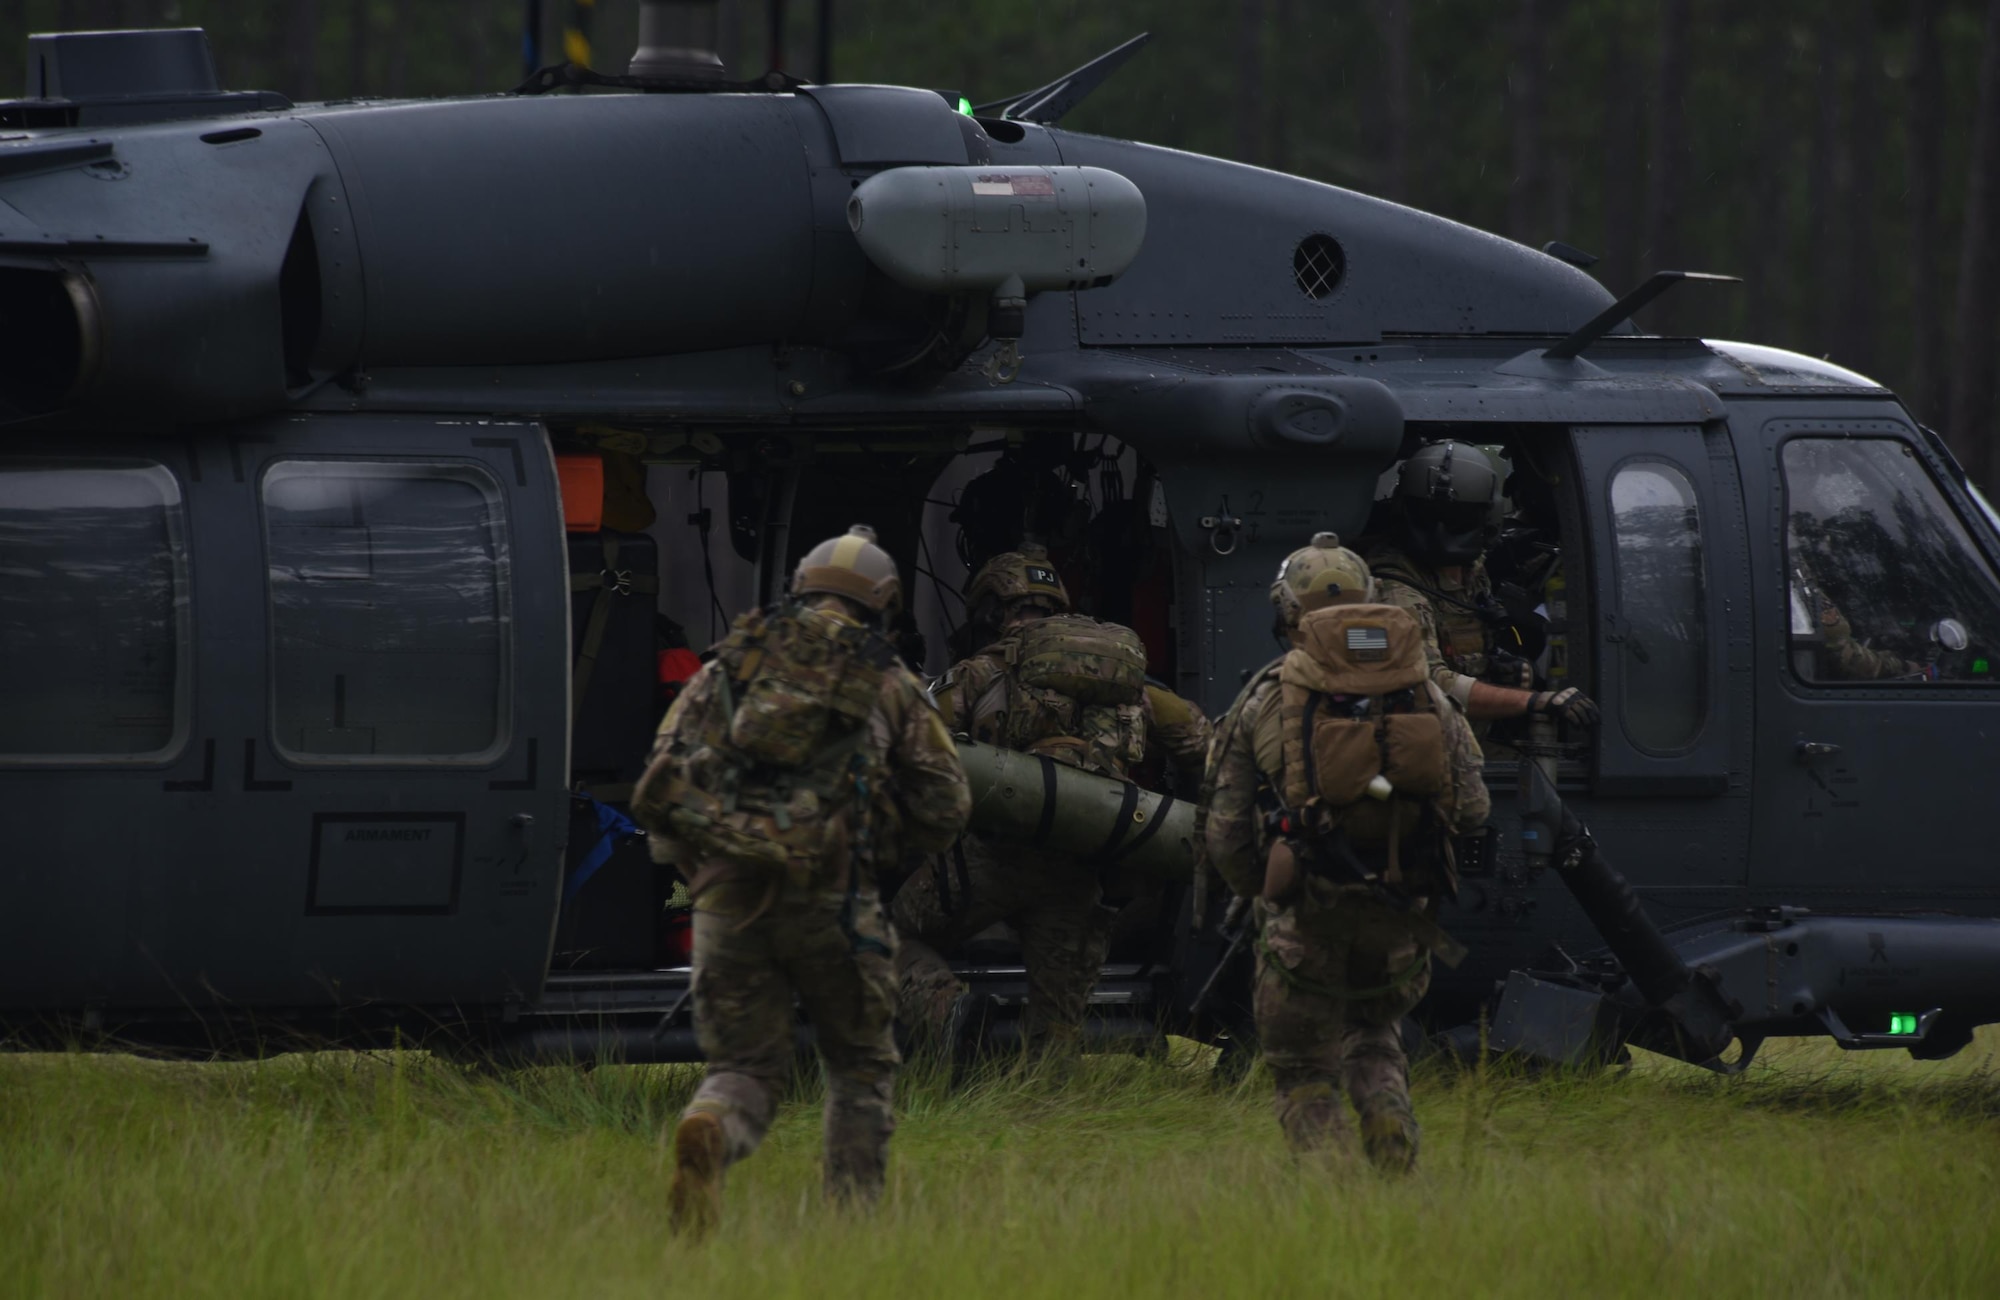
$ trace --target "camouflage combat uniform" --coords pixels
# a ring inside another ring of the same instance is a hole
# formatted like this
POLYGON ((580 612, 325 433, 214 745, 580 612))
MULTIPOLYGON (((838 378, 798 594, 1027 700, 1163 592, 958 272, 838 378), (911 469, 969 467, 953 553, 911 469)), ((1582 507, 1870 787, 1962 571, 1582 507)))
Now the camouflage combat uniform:
MULTIPOLYGON (((707 1060, 706 1075, 686 1113, 707 1111, 722 1121, 725 1165, 745 1158, 758 1147, 774 1116, 778 1096, 795 1060, 795 998, 811 1022, 825 1069, 825 1181, 829 1195, 871 1197, 880 1191, 891 1132, 893 1076, 900 1061, 893 1040, 895 935, 880 900, 872 862, 844 861, 835 872, 802 883, 777 873, 702 859, 655 832, 655 856, 676 863, 691 880, 695 902, 692 997, 698 1040, 707 1060)), ((951 843, 966 821, 971 797, 955 746, 916 678, 898 663, 885 674, 865 745, 873 770, 886 777, 874 793, 869 858, 892 863, 902 850, 932 852, 951 843)), ((719 686, 718 664, 709 664, 691 682, 661 725, 656 756, 682 718, 700 718, 719 686)))
MULTIPOLYGON (((1431 678, 1445 694, 1463 707, 1468 705, 1472 682, 1486 679, 1492 642, 1492 630, 1475 611, 1492 601, 1492 587, 1483 558, 1465 566, 1453 566, 1434 570, 1393 549, 1382 547, 1370 550, 1366 558, 1378 585, 1378 601, 1407 610, 1422 628, 1431 678), (1437 599, 1422 587, 1441 594, 1445 599, 1437 599)), ((1475 733, 1484 736, 1486 723, 1474 723, 1475 733)))
MULTIPOLYGON (((1393 906, 1367 885, 1339 885, 1314 875, 1296 899, 1279 906, 1258 897, 1255 910, 1259 933, 1254 1009, 1262 1054, 1274 1077, 1276 1116, 1289 1145, 1298 1153, 1347 1143, 1347 1129, 1336 1091, 1344 1087, 1361 1120, 1364 1144, 1372 1160, 1404 1168, 1415 1158, 1417 1128, 1408 1095, 1407 1063, 1398 1026, 1429 989, 1430 943, 1438 934, 1428 906, 1413 913, 1393 906)), ((1206 783, 1212 792, 1204 820, 1204 847, 1210 861, 1237 895, 1250 898, 1262 893, 1266 849, 1259 792, 1281 783, 1283 769, 1277 664, 1254 678, 1215 730, 1206 783)), ((1440 700, 1456 808, 1453 833, 1482 825, 1489 809, 1478 742, 1457 708, 1440 700)))
POLYGON ((1858 681, 1921 676, 1927 673, 1925 666, 1905 659, 1886 651, 1873 649, 1854 639, 1849 621, 1834 605, 1825 602, 1819 611, 1818 620, 1823 640, 1817 662, 1823 680, 1858 681))
MULTIPOLYGON (((942 953, 953 950, 997 922, 1009 922, 1020 934, 1029 990, 1022 1031, 1032 1051, 1078 1048, 1087 1003, 1106 956, 1113 910, 1105 907, 1099 869, 1064 856, 968 834, 930 869, 921 870, 896 894, 894 914, 903 942, 898 955, 899 1012, 906 1025, 935 1034, 947 1026, 954 1002, 965 990, 942 953)), ((1169 691, 1148 685, 1130 736, 1070 720, 1065 734, 1084 733, 1082 751, 1051 755, 1099 774, 1124 780, 1146 752, 1163 751, 1191 791, 1198 781, 1210 734, 1209 722, 1196 706, 1169 691)), ((1008 701, 1005 641, 952 668, 934 693, 950 728, 990 743, 1007 743, 995 720, 1008 701)), ((1104 718, 1103 711, 1085 710, 1085 718, 1104 718)))

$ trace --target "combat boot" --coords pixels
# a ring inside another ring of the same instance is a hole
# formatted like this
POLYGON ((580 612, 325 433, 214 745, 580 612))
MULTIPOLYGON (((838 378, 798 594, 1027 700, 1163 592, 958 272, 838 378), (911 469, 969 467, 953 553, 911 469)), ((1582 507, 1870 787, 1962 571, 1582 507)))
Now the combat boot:
POLYGON ((1402 1176, 1414 1172, 1419 1148, 1419 1127, 1407 1104, 1392 1102, 1371 1107, 1361 1115, 1362 1144, 1368 1160, 1383 1174, 1402 1176))
POLYGON ((722 1204, 722 1186, 725 1158, 725 1138, 721 1118, 710 1110, 695 1110, 683 1116, 674 1133, 675 1174, 669 1193, 669 1224, 675 1232, 697 1239, 711 1232, 719 1223, 722 1204))
POLYGON ((1080 1027, 1067 1025, 1051 1026, 1046 1025, 1031 1034, 1024 1042, 1020 1064, 1027 1078, 1042 1086, 1054 1089, 1066 1088, 1074 1081, 1081 1069, 1084 1052, 1083 1034, 1080 1027))
POLYGON ((1302 1156, 1320 1152, 1350 1150, 1351 1140, 1333 1084, 1315 1079, 1279 1090, 1275 1102, 1275 1113, 1287 1145, 1294 1155, 1302 1156))

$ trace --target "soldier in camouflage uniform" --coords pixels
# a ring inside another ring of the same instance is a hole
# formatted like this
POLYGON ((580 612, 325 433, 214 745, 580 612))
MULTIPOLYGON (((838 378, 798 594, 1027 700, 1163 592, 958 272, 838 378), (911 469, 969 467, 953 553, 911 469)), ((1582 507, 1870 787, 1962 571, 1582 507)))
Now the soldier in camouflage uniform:
POLYGON ((1817 636, 1817 650, 1800 666, 1803 676, 1815 681, 1867 681, 1887 679, 1931 680, 1932 672, 1928 666, 1870 646, 1855 639, 1850 621, 1802 567, 1795 569, 1791 590, 1794 637, 1817 636))
MULTIPOLYGON (((997 922, 1009 922, 1020 933, 1029 989, 1022 1030, 1030 1052, 1069 1058, 1079 1051, 1086 1007, 1106 955, 1113 910, 1105 906, 1099 866, 1023 845, 997 843, 969 833, 930 870, 921 870, 896 894, 894 914, 903 942, 898 955, 899 1015, 914 1034, 935 1042, 947 1039, 965 988, 943 955, 997 922)), ((950 729, 996 745, 1013 745, 1006 713, 1019 700, 1009 676, 1009 640, 1026 626, 1071 608, 1067 591, 1042 549, 1031 544, 988 561, 968 588, 968 607, 1001 637, 979 654, 954 666, 932 689, 950 729)), ((1062 727, 1063 740, 1043 752, 1058 761, 1124 781, 1146 752, 1162 750, 1190 789, 1198 782, 1211 731, 1207 720, 1193 703, 1149 683, 1132 715, 1121 719, 1108 709, 1072 708, 1062 727)))
POLYGON ((1930 673, 1925 665, 1905 659, 1888 651, 1875 649, 1854 639, 1849 621, 1837 607, 1828 602, 1821 608, 1818 621, 1822 643, 1817 662, 1820 679, 1848 681, 1904 678, 1927 679, 1930 673))
MULTIPOLYGON (((1267 812, 1276 810, 1284 784, 1285 750, 1280 704, 1280 659, 1256 675, 1216 727, 1205 784, 1209 795, 1201 834, 1209 860, 1237 895, 1253 898, 1258 933, 1254 1009, 1261 1052, 1275 1079, 1275 1113, 1288 1145, 1297 1153, 1345 1148, 1351 1140, 1337 1092, 1344 1088, 1360 1119, 1363 1147, 1371 1162, 1391 1173, 1413 1169, 1419 1142, 1399 1024, 1427 992, 1432 952, 1454 959, 1458 950, 1434 921, 1435 894, 1398 895, 1382 887, 1295 869, 1291 849, 1279 840, 1267 812)), ((1299 622, 1307 613, 1337 605, 1370 605, 1377 597, 1367 564, 1329 532, 1288 557, 1272 590, 1280 621, 1297 643, 1299 622)), ((1426 682, 1444 737, 1449 786, 1447 832, 1458 833, 1480 826, 1489 812, 1479 744, 1458 707, 1426 682)), ((1449 865, 1405 859, 1400 872, 1411 889, 1449 887, 1449 865)))
POLYGON ((1370 547, 1367 558, 1384 603, 1407 609, 1423 627, 1432 680, 1462 707, 1482 737, 1492 720, 1547 713, 1576 726, 1594 725, 1600 713, 1595 703, 1576 687, 1535 691, 1532 664, 1499 654, 1487 614, 1497 609, 1482 555, 1494 533, 1488 523, 1498 495, 1500 478, 1490 459, 1476 446, 1448 441, 1425 446, 1403 463, 1390 509, 1389 536, 1370 547))
POLYGON ((676 1227, 703 1232, 719 1217, 724 1169, 755 1151, 771 1122, 795 1054, 795 1000, 812 1023, 825 1073, 825 1189, 832 1199, 873 1202, 883 1184, 898 1055, 893 1040, 895 936, 877 892, 876 863, 894 862, 902 851, 935 851, 951 843, 966 823, 971 797, 955 745, 921 686, 879 635, 902 598, 896 565, 860 526, 809 551, 793 578, 791 616, 836 640, 856 641, 875 653, 878 678, 860 677, 859 721, 827 771, 854 773, 827 793, 805 788, 826 777, 811 767, 775 779, 788 803, 766 803, 771 783, 753 766, 718 775, 689 756, 721 751, 713 728, 764 707, 757 690, 786 646, 750 635, 774 620, 747 614, 668 712, 634 803, 653 835, 654 856, 683 872, 695 902, 692 997, 698 1040, 707 1059, 706 1076, 676 1127, 671 1214, 676 1227), (721 837, 732 825, 750 837, 733 847, 721 837))

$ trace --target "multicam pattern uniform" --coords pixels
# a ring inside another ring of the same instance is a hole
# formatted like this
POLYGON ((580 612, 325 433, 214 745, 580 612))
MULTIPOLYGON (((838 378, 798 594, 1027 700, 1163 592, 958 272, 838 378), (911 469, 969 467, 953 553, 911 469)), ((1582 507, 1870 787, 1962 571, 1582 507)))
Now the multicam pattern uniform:
MULTIPOLYGON (((1432 681, 1462 706, 1468 703, 1472 682, 1484 679, 1489 667, 1490 629, 1473 610, 1491 599, 1493 588, 1482 558, 1468 565, 1434 570, 1389 547, 1372 548, 1366 558, 1378 585, 1377 599, 1382 603, 1403 608, 1416 619, 1424 636, 1425 653, 1432 681), (1411 583, 1415 582, 1442 594, 1450 599, 1438 600, 1411 583)), ((1484 734, 1484 724, 1474 724, 1475 734, 1484 734)))
MULTIPOLYGON (((942 955, 997 922, 1009 922, 1020 934, 1029 990, 1022 1031, 1032 1051, 1075 1050, 1089 999, 1106 956, 1113 913, 1105 907, 1098 868, 1057 854, 968 835, 932 869, 920 870, 896 895, 894 915, 903 942, 898 954, 899 1012, 906 1025, 936 1034, 944 1029, 963 986, 942 955)), ((1087 752, 1074 765, 1123 780, 1147 752, 1162 751, 1190 790, 1199 779, 1210 737, 1210 723, 1195 705, 1168 691, 1148 685, 1128 724, 1107 716, 1112 709, 1085 709, 1067 724, 1087 742, 1087 752)), ((990 743, 1008 745, 1007 726, 1001 715, 1009 699, 1005 656, 989 650, 952 668, 936 692, 939 707, 951 729, 990 743)), ((1078 755, 1057 753, 1052 756, 1069 762, 1078 755)))
MULTIPOLYGON (((1417 1137, 1399 1023, 1428 991, 1430 951, 1424 941, 1436 931, 1427 914, 1402 912, 1362 885, 1343 886, 1310 876, 1300 896, 1280 907, 1259 898, 1254 909, 1260 930, 1254 1008, 1262 1053, 1275 1078, 1275 1113, 1289 1145, 1298 1152, 1348 1144, 1348 1132, 1336 1091, 1344 1087, 1361 1120, 1363 1140, 1371 1160, 1403 1168, 1415 1159, 1417 1137)), ((1283 767, 1277 665, 1273 664, 1254 679, 1217 726, 1205 783, 1211 792, 1204 819, 1203 843, 1209 860, 1234 892, 1247 898, 1261 893, 1266 849, 1259 790, 1282 785, 1283 767)), ((1483 825, 1490 809, 1478 742, 1457 708, 1439 700, 1456 806, 1453 833, 1483 825)))
POLYGON ((1873 649, 1854 639, 1850 623, 1835 605, 1827 603, 1822 606, 1818 619, 1824 641, 1816 664, 1824 680, 1850 681, 1922 676, 1925 672, 1925 667, 1884 650, 1873 649))
MULTIPOLYGON (((727 1164, 751 1155, 766 1134, 795 1055, 794 997, 812 1023, 826 1072, 825 1179, 828 1195, 872 1197, 882 1187, 892 1116, 893 1077, 900 1060, 893 1041, 895 935, 880 900, 872 863, 845 860, 826 876, 800 883, 777 873, 697 858, 690 849, 655 835, 655 857, 674 862, 696 885, 693 949, 693 1008, 699 1043, 707 1059, 706 1075, 687 1112, 708 1111, 722 1120, 727 1164)), ((885 673, 866 744, 874 770, 886 775, 871 812, 874 862, 893 862, 901 851, 931 852, 950 844, 967 821, 971 795, 953 742, 915 677, 898 664, 885 673)), ((719 685, 717 664, 697 674, 661 724, 656 756, 682 720, 703 717, 719 685)))

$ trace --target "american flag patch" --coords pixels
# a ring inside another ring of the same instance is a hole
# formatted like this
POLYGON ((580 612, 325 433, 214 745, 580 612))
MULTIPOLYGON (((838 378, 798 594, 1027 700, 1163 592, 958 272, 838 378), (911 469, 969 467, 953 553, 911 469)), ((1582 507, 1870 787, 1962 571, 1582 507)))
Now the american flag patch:
POLYGON ((974 180, 972 187, 975 196, 1022 197, 1048 197, 1054 194, 1053 177, 1043 173, 1022 174, 980 174, 974 180))
POLYGON ((1381 627, 1357 626, 1347 628, 1345 632, 1347 653, 1357 661, 1381 660, 1387 657, 1389 646, 1386 629, 1381 627))

